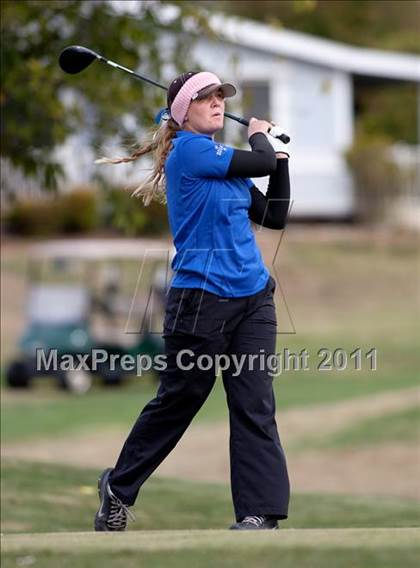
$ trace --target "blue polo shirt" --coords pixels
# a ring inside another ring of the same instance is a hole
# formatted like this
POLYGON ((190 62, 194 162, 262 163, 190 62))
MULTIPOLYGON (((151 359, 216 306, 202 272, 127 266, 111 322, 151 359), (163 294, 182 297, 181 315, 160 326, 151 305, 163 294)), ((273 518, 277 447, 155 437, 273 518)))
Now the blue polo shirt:
POLYGON ((210 136, 182 130, 172 139, 173 147, 165 161, 166 188, 169 222, 176 250, 171 266, 175 273, 170 286, 181 288, 201 288, 223 297, 244 297, 261 291, 267 284, 269 272, 265 266, 251 226, 248 211, 251 204, 250 188, 254 183, 248 178, 225 178, 234 151, 232 147, 216 142, 210 136))

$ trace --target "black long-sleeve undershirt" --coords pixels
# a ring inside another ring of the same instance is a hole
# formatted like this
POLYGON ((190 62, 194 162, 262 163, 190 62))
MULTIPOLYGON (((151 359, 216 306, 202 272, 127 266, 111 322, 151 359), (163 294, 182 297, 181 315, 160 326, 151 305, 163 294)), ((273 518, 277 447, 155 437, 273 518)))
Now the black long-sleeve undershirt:
POLYGON ((252 201, 249 211, 249 216, 252 221, 267 228, 280 230, 285 228, 290 202, 290 184, 288 166, 288 160, 280 158, 277 161, 276 171, 270 175, 267 191, 265 195, 254 185, 250 190, 252 201))
POLYGON ((235 149, 233 153, 226 177, 263 177, 270 174, 276 170, 276 157, 275 152, 268 140, 265 134, 261 132, 256 132, 249 139, 249 143, 251 147, 252 151, 235 149))
POLYGON ((284 158, 277 159, 274 151, 265 134, 260 132, 252 135, 249 140, 252 151, 236 150, 235 148, 226 177, 261 177, 270 174, 267 191, 265 196, 255 185, 249 189, 252 201, 249 210, 249 218, 254 222, 267 228, 280 230, 285 227, 290 201, 290 183, 288 165, 288 159, 284 158))

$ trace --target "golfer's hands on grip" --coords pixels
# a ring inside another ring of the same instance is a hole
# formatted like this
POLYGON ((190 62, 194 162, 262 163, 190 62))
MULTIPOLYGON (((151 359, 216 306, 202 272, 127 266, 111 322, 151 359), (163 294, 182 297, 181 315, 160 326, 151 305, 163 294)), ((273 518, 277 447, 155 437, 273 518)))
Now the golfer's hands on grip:
POLYGON ((275 126, 274 123, 252 117, 249 121, 248 132, 248 140, 254 133, 261 132, 265 134, 271 145, 276 153, 276 158, 290 158, 289 153, 285 151, 283 143, 278 139, 274 137, 278 134, 278 127, 275 126), (268 135, 271 128, 273 132, 273 136, 268 135))
POLYGON ((267 134, 270 129, 272 128, 273 124, 269 122, 264 120, 260 120, 254 117, 253 117, 249 119, 248 134, 248 139, 254 134, 258 132, 263 132, 261 133, 267 134))

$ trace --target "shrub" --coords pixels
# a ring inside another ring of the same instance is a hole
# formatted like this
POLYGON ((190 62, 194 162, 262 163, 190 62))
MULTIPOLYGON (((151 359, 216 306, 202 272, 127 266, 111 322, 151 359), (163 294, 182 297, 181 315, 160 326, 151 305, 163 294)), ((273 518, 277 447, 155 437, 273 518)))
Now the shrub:
POLYGON ((77 186, 72 192, 35 199, 25 199, 19 200, 12 204, 4 215, 6 229, 12 233, 24 236, 50 236, 58 234, 74 234, 90 232, 97 228, 114 229, 118 232, 127 236, 156 235, 166 234, 169 230, 166 206, 154 201, 147 207, 144 206, 142 199, 131 197, 131 191, 117 187, 104 187, 102 192, 95 191, 89 186, 77 186))
POLYGON ((361 222, 381 222, 386 218, 389 208, 401 192, 401 175, 398 167, 392 159, 389 141, 381 138, 370 139, 359 136, 355 141, 353 146, 345 155, 353 174, 355 189, 356 215, 361 222))
POLYGON ((57 204, 54 200, 44 201, 26 199, 15 202, 11 207, 5 216, 7 230, 12 233, 24 236, 48 236, 54 234, 60 230, 60 216, 57 212, 57 204))
MULTIPOLYGON (((149 235, 154 235, 165 234, 169 232, 169 225, 168 220, 167 205, 164 205, 153 200, 149 205, 150 206, 144 208, 146 213, 146 221, 145 225, 143 229, 143 234, 149 235)), ((141 204, 141 200, 137 199, 141 204)))
POLYGON ((90 188, 81 187, 70 193, 44 197, 40 199, 22 199, 15 202, 9 209, 5 215, 6 227, 9 232, 25 236, 49 236, 62 233, 78 233, 91 231, 98 226, 98 217, 96 195, 90 188))
POLYGON ((132 189, 129 190, 117 187, 104 187, 105 202, 104 205, 104 219, 106 226, 112 226, 127 236, 154 235, 159 235, 167 233, 169 229, 166 204, 165 206, 153 200, 146 208, 141 198, 131 196, 132 189))
POLYGON ((62 228, 64 232, 69 233, 89 232, 97 228, 99 221, 98 207, 96 194, 87 188, 79 187, 71 192, 62 196, 60 205, 61 209, 62 223, 62 228))

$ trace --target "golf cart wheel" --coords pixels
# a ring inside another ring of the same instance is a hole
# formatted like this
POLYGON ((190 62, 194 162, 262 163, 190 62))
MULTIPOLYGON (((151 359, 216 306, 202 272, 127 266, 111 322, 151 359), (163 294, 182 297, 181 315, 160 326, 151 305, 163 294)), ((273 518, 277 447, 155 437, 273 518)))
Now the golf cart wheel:
POLYGON ((13 361, 9 366, 6 372, 6 379, 7 385, 11 388, 28 388, 30 384, 31 375, 25 362, 21 361, 13 361))
POLYGON ((60 387, 64 390, 77 394, 84 394, 89 391, 92 385, 92 379, 91 374, 83 370, 74 370, 72 371, 62 371, 58 377, 60 383, 60 387))

